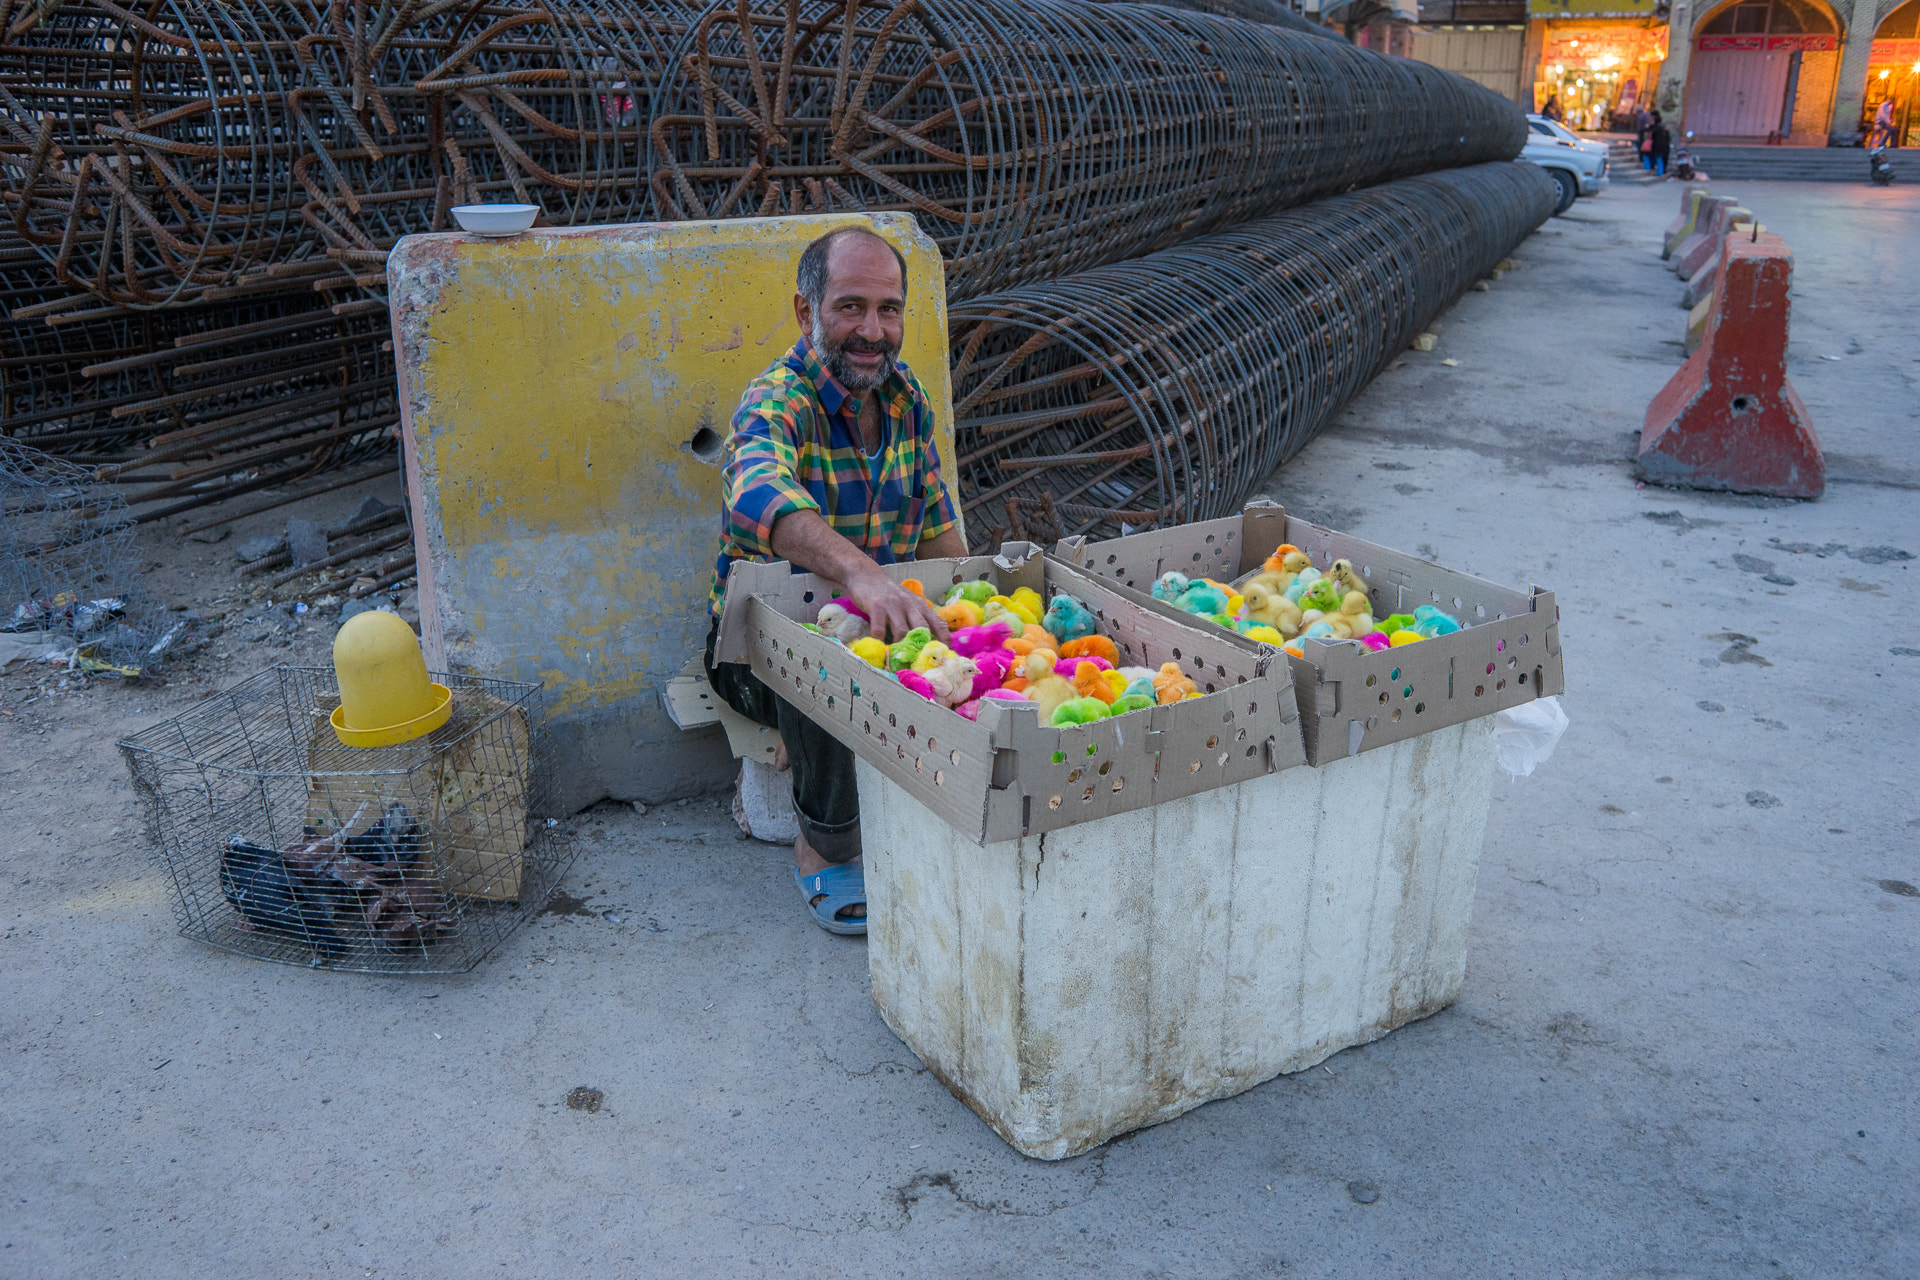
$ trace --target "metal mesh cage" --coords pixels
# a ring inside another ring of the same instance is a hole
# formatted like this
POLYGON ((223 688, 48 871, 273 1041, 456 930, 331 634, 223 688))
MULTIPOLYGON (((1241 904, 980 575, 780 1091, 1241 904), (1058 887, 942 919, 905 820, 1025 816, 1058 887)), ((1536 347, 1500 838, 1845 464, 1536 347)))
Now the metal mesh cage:
POLYGON ((553 810, 538 685, 436 673, 454 695, 448 724, 421 739, 389 747, 342 746, 327 719, 339 702, 332 668, 275 667, 120 742, 159 858, 174 887, 181 934, 256 959, 374 973, 467 972, 544 903, 573 857, 570 829, 553 810))
POLYGON ((121 492, 111 484, 96 483, 92 471, 0 435, 0 631, 42 634, 51 642, 75 649, 75 665, 134 673, 151 661, 155 628, 152 611, 139 588, 134 528, 121 492))

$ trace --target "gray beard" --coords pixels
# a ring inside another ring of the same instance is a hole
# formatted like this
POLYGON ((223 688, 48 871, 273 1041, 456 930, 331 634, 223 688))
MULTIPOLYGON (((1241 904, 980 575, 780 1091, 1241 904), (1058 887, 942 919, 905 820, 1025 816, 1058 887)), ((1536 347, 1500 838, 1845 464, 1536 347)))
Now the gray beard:
POLYGON ((811 343, 835 379, 847 390, 853 392, 864 392, 880 386, 890 375, 899 351, 891 350, 884 353, 885 358, 880 366, 870 373, 859 371, 850 364, 843 349, 832 347, 827 342, 820 317, 816 315, 809 335, 811 343))

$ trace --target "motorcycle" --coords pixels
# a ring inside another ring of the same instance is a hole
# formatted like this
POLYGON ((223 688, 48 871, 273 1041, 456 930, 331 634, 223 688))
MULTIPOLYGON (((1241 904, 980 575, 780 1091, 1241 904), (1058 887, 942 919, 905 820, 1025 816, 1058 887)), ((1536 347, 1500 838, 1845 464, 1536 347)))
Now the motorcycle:
POLYGON ((1887 149, 1884 144, 1869 149, 1867 153, 1870 166, 1869 178, 1872 184, 1878 186, 1888 186, 1894 181, 1895 171, 1886 153, 1887 149))
POLYGON ((1671 158, 1671 168, 1675 177, 1682 181, 1692 181, 1696 176, 1694 163, 1691 155, 1690 144, 1695 135, 1695 131, 1687 130, 1682 141, 1676 148, 1671 158))

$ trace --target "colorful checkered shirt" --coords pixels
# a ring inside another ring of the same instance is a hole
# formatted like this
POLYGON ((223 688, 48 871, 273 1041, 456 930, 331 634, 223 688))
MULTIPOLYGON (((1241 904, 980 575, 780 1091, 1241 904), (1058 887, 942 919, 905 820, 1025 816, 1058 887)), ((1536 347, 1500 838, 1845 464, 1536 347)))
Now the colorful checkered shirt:
POLYGON ((794 511, 817 510, 831 527, 881 565, 913 559, 920 542, 957 526, 957 518, 937 452, 932 408, 924 391, 905 363, 896 361, 891 377, 871 393, 881 398, 883 448, 871 459, 863 452, 858 422, 862 400, 838 384, 805 337, 746 388, 733 419, 723 458, 724 501, 720 549, 710 590, 710 612, 720 615, 729 568, 736 560, 769 561, 777 558, 771 542, 775 521, 794 511))

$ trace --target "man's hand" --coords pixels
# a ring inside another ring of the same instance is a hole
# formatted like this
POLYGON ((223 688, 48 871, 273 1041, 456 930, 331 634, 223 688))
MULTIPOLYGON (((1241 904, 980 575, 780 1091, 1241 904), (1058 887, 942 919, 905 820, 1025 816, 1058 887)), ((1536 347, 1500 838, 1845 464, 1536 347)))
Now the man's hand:
POLYGON ((793 511, 776 520, 771 539, 776 554, 808 571, 844 584, 850 599, 870 618, 870 634, 885 642, 895 642, 915 627, 925 626, 941 641, 948 639, 948 629, 927 601, 897 585, 859 547, 834 531, 816 511, 793 511))
POLYGON ((889 643, 897 641, 915 627, 927 627, 936 639, 945 642, 949 637, 948 627, 933 609, 928 601, 893 582, 879 567, 869 563, 870 572, 846 584, 849 596, 870 621, 870 635, 889 643))

